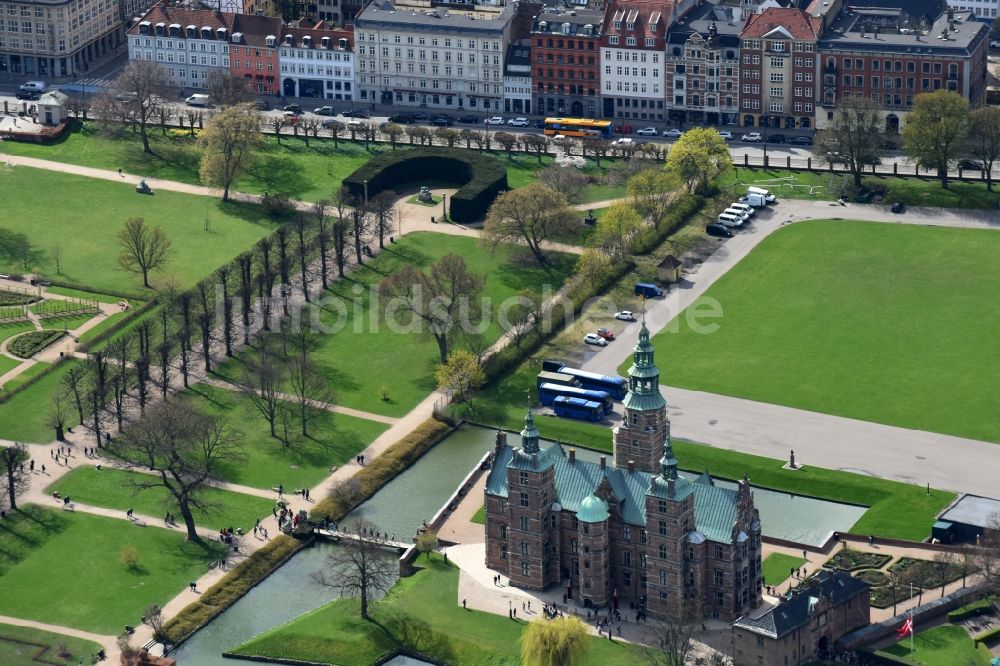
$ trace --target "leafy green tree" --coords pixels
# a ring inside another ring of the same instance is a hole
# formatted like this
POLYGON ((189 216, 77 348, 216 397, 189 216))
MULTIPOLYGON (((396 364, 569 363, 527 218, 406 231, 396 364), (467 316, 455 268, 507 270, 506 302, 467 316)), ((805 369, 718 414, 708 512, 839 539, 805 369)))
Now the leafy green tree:
POLYGON ((499 196, 490 207, 482 233, 482 242, 494 250, 500 243, 525 244, 541 266, 548 266, 548 260, 542 248, 544 241, 556 236, 572 233, 581 225, 578 214, 570 208, 565 196, 536 182, 527 187, 511 190, 499 196))
POLYGON ((613 205, 604 211, 597 223, 593 234, 590 240, 590 244, 601 251, 613 262, 622 261, 627 255, 632 243, 641 232, 643 225, 641 218, 632 205, 621 202, 613 205))
POLYGON ((603 282, 612 271, 612 266, 608 257, 597 250, 593 248, 586 248, 578 259, 575 270, 575 278, 583 282, 588 282, 599 283, 603 282))
POLYGON ((861 186, 863 172, 865 167, 879 162, 883 153, 881 125, 882 121, 878 106, 869 98, 853 95, 844 99, 839 103, 830 126, 821 132, 817 142, 826 152, 835 153, 843 159, 852 175, 855 189, 861 186))
POLYGON ((674 144, 667 157, 667 169, 678 176, 692 193, 704 189, 710 180, 732 167, 732 163, 728 146, 716 130, 708 128, 695 128, 684 133, 674 144))
POLYGON ((238 104, 220 110, 214 114, 198 139, 198 144, 203 150, 200 166, 200 176, 208 184, 223 188, 223 201, 228 201, 231 186, 239 174, 243 173, 252 162, 256 151, 263 144, 264 138, 260 131, 260 122, 258 114, 250 104, 238 104))
POLYGON ((632 204, 637 212, 657 229, 670 212, 671 205, 681 190, 681 184, 676 174, 660 168, 652 168, 643 170, 631 177, 627 184, 628 192, 632 199, 632 204))
POLYGON ((995 164, 1000 157, 1000 108, 992 106, 984 106, 973 110, 970 114, 969 148, 971 155, 980 160, 983 165, 983 171, 987 180, 987 188, 992 191, 992 171, 995 164))
POLYGON ((439 364, 435 373, 438 389, 454 392, 459 401, 463 400, 467 393, 482 386, 486 380, 486 375, 477 358, 472 352, 462 349, 457 349, 450 354, 446 362, 439 364))
POLYGON ((439 546, 439 541, 436 532, 428 529, 421 533, 416 537, 415 544, 419 552, 424 554, 429 558, 431 553, 435 551, 439 546))
POLYGON ((574 617, 567 616, 553 620, 537 620, 528 624, 521 636, 521 663, 525 666, 578 666, 584 663, 589 646, 589 633, 581 621, 574 617))
POLYGON ((902 134, 906 154, 921 167, 935 170, 943 188, 947 188, 949 183, 948 174, 949 166, 959 158, 966 145, 969 122, 968 102, 958 93, 941 89, 933 92, 920 94, 915 97, 913 109, 908 115, 902 134))

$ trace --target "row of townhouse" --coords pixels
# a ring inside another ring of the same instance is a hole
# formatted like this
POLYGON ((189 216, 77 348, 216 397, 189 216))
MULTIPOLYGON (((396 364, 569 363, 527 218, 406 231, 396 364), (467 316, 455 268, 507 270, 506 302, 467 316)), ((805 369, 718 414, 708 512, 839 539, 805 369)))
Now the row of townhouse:
POLYGON ((206 88, 211 71, 228 71, 231 75, 245 79, 250 89, 259 94, 350 101, 355 100, 353 34, 349 31, 329 29, 323 21, 297 26, 283 24, 279 18, 175 7, 159 3, 139 17, 128 31, 129 59, 160 62, 171 85, 196 90, 206 88))

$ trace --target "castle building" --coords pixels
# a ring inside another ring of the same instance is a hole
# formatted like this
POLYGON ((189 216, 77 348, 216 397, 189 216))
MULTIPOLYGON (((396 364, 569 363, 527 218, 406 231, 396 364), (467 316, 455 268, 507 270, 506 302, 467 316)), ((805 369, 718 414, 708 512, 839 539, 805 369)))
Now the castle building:
POLYGON ((624 420, 613 432, 614 464, 610 466, 603 456, 598 464, 577 459, 575 451, 556 443, 542 449, 532 413, 527 414, 518 447, 507 444, 507 434, 499 431, 492 467, 486 485, 486 560, 489 567, 508 577, 512 585, 540 591, 554 585, 563 586, 567 597, 587 607, 607 608, 629 603, 657 618, 674 621, 699 618, 736 619, 761 603, 761 521, 746 477, 733 489, 718 487, 707 473, 691 481, 679 473, 648 329, 643 322, 629 374, 629 391, 624 400, 624 420))

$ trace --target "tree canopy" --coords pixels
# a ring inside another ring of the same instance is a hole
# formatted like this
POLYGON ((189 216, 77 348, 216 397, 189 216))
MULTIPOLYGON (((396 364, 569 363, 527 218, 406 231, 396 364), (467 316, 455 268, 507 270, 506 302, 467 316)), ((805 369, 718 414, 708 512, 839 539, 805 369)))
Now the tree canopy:
POLYGON ((729 149, 724 140, 714 128, 694 128, 686 132, 674 143, 667 157, 667 169, 681 179, 691 193, 704 189, 710 180, 732 167, 729 149))
POLYGON ((228 201, 231 187, 236 178, 251 164, 256 150, 262 145, 264 140, 260 130, 259 116, 250 104, 237 104, 219 110, 211 119, 199 137, 198 144, 203 150, 200 166, 200 173, 203 180, 212 185, 223 188, 223 200, 228 201))
POLYGON ((915 97, 912 111, 907 115, 906 124, 902 132, 905 150, 908 156, 922 168, 934 169, 944 188, 948 188, 948 171, 950 164, 959 158, 966 145, 966 137, 969 125, 968 102, 956 92, 941 89, 933 92, 919 94, 915 97))
POLYGON ((492 248, 504 243, 525 244, 540 265, 547 266, 549 262, 541 246, 545 241, 559 235, 571 233, 580 226, 579 215, 571 209, 565 196, 535 182, 525 187, 509 191, 499 196, 489 209, 483 231, 482 242, 492 248))

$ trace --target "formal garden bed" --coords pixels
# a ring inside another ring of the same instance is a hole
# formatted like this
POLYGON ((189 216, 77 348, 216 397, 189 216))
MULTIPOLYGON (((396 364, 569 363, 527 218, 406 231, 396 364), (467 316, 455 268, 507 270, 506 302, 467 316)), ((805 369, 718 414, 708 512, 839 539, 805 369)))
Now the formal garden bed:
POLYGON ((30 331, 22 334, 11 340, 8 344, 8 351, 12 354, 21 358, 28 359, 56 342, 67 333, 63 330, 43 330, 39 331, 30 331))
POLYGON ((21 292, 6 290, 0 290, 0 306, 17 306, 30 304, 39 300, 39 296, 21 292))
POLYGON ((848 548, 844 548, 828 560, 824 566, 830 568, 846 571, 854 571, 864 569, 879 569, 892 559, 891 555, 862 551, 848 548))
POLYGON ((902 557, 889 567, 889 571, 896 576, 904 585, 913 582, 915 586, 922 584, 925 589, 943 586, 963 577, 963 566, 958 562, 939 562, 906 557, 902 557))

